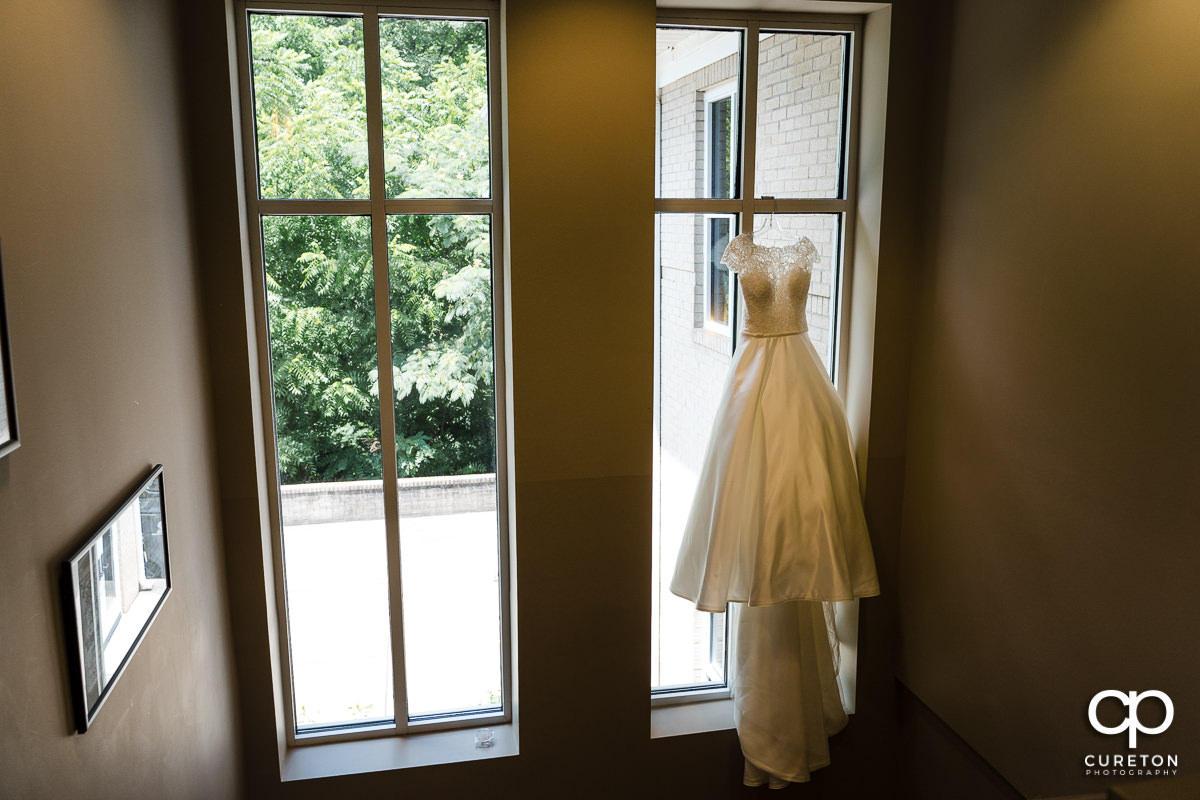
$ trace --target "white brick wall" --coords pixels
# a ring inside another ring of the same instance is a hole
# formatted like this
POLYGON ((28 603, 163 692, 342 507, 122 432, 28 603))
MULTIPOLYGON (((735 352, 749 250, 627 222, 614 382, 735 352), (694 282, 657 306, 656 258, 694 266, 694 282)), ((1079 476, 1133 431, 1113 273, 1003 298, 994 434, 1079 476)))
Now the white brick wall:
POLYGON ((837 193, 840 141, 840 104, 843 91, 841 78, 843 38, 834 35, 778 34, 760 40, 760 59, 756 186, 757 196, 798 197, 834 197, 837 193))

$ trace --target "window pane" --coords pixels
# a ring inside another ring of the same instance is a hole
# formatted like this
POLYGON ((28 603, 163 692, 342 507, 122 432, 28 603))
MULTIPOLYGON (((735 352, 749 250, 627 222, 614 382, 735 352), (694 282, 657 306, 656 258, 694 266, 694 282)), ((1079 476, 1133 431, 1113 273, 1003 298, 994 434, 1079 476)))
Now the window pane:
POLYGON ((724 674, 724 616, 695 611, 693 604, 670 593, 669 584, 720 395, 729 368, 733 343, 729 332, 709 325, 703 284, 724 250, 721 241, 733 231, 734 216, 709 217, 699 214, 661 214, 656 217, 657 288, 658 298, 654 463, 655 476, 652 675, 652 688, 722 682, 724 674), (711 240, 712 228, 719 234, 717 242, 711 240))
MULTIPOLYGON (((772 245, 794 242, 804 235, 812 241, 821 260, 813 268, 806 310, 809 337, 831 376, 833 372, 840 280, 840 214, 780 214, 774 215, 777 225, 784 233, 775 241, 755 236, 760 243, 772 245)), ((762 227, 766 218, 756 215, 756 230, 762 227)))
MULTIPOLYGON (((104 640, 96 613, 97 599, 96 595, 97 589, 94 579, 96 564, 93 558, 95 550, 91 550, 81 557, 76 568, 76 578, 79 586, 80 608, 80 625, 84 640, 99 642, 104 640)), ((91 709, 99 698, 102 678, 102 648, 88 648, 83 653, 84 662, 82 668, 85 685, 85 696, 87 708, 91 709)))
POLYGON ((736 197, 735 177, 737 158, 736 146, 737 120, 734 107, 736 95, 728 95, 708 102, 706 125, 706 158, 708 166, 708 192, 710 197, 725 199, 736 197))
POLYGON ((262 221, 283 528, 283 551, 297 729, 393 719, 392 677, 374 308, 369 218, 341 216, 271 216, 262 221))
POLYGON ((737 31, 658 27, 657 31, 656 92, 658 111, 658 139, 656 152, 657 196, 668 198, 732 198, 738 196, 738 157, 737 134, 740 116, 740 96, 737 92, 740 76, 742 34, 737 31))
POLYGON ((755 192, 757 196, 834 198, 841 195, 841 186, 844 77, 847 36, 840 34, 784 33, 766 33, 760 37, 756 147, 755 192))
POLYGON ((361 17, 263 14, 249 14, 260 196, 264 198, 327 199, 368 197, 363 25, 361 17))
POLYGON ((487 44, 487 21, 472 21, 401 18, 380 18, 380 42, 383 116, 387 196, 410 198, 478 198, 490 196, 487 44))
POLYGON ((392 215, 388 221, 390 287, 396 396, 395 406, 407 687, 410 717, 501 706, 499 551, 496 475, 496 435, 490 219, 487 215, 392 215))
POLYGON ((710 216, 706 221, 707 227, 705 245, 705 253, 707 276, 705 291, 707 298, 707 321, 722 326, 729 324, 730 310, 729 304, 730 274, 727 267, 722 263, 723 254, 730 241, 734 223, 732 214, 721 216, 710 216))

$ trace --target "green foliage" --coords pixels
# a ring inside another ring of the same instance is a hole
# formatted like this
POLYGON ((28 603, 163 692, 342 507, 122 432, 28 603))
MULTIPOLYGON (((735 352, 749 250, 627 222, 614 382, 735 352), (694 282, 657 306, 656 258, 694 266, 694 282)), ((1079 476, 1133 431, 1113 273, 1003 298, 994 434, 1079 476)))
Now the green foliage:
POLYGON ((481 22, 461 22, 438 20, 383 19, 380 24, 381 54, 381 73, 384 86, 382 104, 387 172, 387 190, 390 197, 484 197, 489 196, 487 106, 486 25, 481 22))
MULTIPOLYGON (((281 216, 264 218, 263 235, 280 472, 284 483, 380 478, 382 473, 370 218, 344 216, 281 216)), ((390 312, 398 469, 403 476, 475 473, 493 471, 495 429, 489 219, 482 215, 391 215, 387 232, 390 312)), ((356 18, 253 14, 251 24, 260 184, 264 198, 365 198, 368 194, 362 25, 356 18)), ((487 118, 486 32, 483 23, 384 18, 380 24, 387 191, 391 197, 485 197, 490 194, 487 118)))
POLYGON ((328 17, 257 14, 252 16, 253 67, 261 196, 271 198, 364 198, 368 196, 366 126, 362 24, 361 19, 328 17))

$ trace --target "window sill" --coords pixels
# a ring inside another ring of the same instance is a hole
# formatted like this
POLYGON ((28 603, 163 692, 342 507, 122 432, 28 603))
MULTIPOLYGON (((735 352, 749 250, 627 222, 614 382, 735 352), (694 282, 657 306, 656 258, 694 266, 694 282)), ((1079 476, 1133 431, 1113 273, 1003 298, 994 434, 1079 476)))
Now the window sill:
POLYGON ((692 339, 693 343, 713 351, 727 357, 731 351, 731 340, 732 336, 730 326, 723 326, 711 323, 693 328, 692 339))
POLYGON ((400 769, 441 764, 475 761, 514 756, 519 752, 516 725, 510 723, 490 726, 494 732, 494 745, 488 748, 477 748, 474 743, 475 727, 408 735, 290 747, 285 753, 281 765, 281 779, 285 782, 400 769))
POLYGON ((722 699, 656 706, 651 708, 651 739, 732 729, 734 728, 733 701, 727 697, 722 699))

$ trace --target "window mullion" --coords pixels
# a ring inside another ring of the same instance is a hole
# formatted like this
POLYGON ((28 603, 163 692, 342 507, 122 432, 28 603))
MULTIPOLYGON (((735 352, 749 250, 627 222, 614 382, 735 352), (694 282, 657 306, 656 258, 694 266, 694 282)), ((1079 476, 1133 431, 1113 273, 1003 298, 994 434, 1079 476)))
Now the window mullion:
MULTIPOLYGON (((846 213, 851 209, 850 201, 837 198, 777 198, 767 199, 757 198, 752 204, 756 213, 761 215, 774 211, 783 214, 815 214, 846 213)), ((656 213, 691 213, 714 214, 740 213, 747 204, 741 199, 669 198, 659 198, 654 200, 654 209, 656 213)))
POLYGON ((400 548, 393 370, 392 366, 386 197, 383 133, 381 76, 378 8, 370 5, 364 8, 363 28, 364 32, 368 150, 378 375, 383 468, 385 529, 387 542, 390 626, 392 650, 393 697, 396 729, 403 733, 408 727, 405 647, 403 629, 401 554, 400 548))
POLYGON ((745 205, 738 199, 679 198, 656 198, 654 202, 654 209, 656 213, 707 213, 711 214, 740 213, 745 205))
POLYGON ((329 199, 322 200, 312 199, 286 199, 269 198, 256 200, 257 211, 262 215, 356 215, 369 214, 371 210, 370 201, 364 200, 329 199))
POLYGON ((755 209, 758 214, 765 214, 773 211, 781 214, 816 214, 845 213, 850 209, 846 200, 835 198, 777 198, 765 199, 761 197, 755 200, 755 209))
POLYGON ((505 246, 503 160, 502 82, 500 68, 502 48, 499 4, 488 9, 487 33, 488 37, 487 68, 489 143, 489 162, 491 177, 489 228, 491 232, 494 383, 495 390, 497 511, 498 531, 498 578, 500 591, 502 712, 505 721, 512 721, 513 700, 511 598, 510 593, 509 462, 507 374, 507 315, 505 309, 507 256, 505 246))
POLYGON ((842 215, 840 240, 843 249, 840 274, 837 278, 840 284, 839 295, 842 299, 833 309, 835 315, 831 325, 834 349, 833 357, 834 371, 833 381, 844 401, 847 397, 846 376, 848 372, 849 352, 849 317, 841 312, 841 307, 848 307, 853 283, 855 252, 852 244, 856 239, 855 227, 857 214, 847 213, 858 205, 858 191, 859 112, 861 96, 861 59, 860 28, 856 26, 850 34, 850 43, 843 69, 849 73, 844 79, 843 103, 846 108, 843 141, 843 152, 842 195, 846 203, 846 211, 842 215))
POLYGON ((390 214, 491 214, 495 205, 492 198, 386 198, 385 209, 390 214))
POLYGON ((754 21, 749 21, 746 26, 745 43, 743 50, 742 135, 741 150, 742 162, 741 167, 742 187, 741 232, 753 231, 753 225, 755 190, 755 156, 758 89, 759 25, 754 21))
MULTIPOLYGON (((759 24, 750 19, 746 23, 743 53, 741 89, 742 93, 740 137, 741 163, 740 167, 741 187, 741 201, 739 233, 752 231, 754 224, 755 202, 755 172, 758 88, 759 24)), ((741 316, 739 282, 738 276, 734 274, 732 280, 730 305, 731 355, 740 340, 741 316)))

